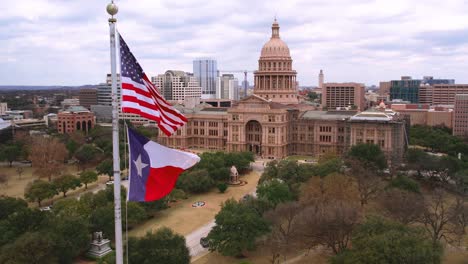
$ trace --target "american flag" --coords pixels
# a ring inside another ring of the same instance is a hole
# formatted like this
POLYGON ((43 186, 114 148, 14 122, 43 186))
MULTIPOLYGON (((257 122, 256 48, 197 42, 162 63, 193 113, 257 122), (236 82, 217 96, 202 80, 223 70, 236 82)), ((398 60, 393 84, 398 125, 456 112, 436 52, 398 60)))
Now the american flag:
POLYGON ((164 99, 156 87, 150 81, 123 39, 119 33, 120 47, 121 69, 121 77, 122 91, 121 106, 122 112, 137 114, 145 118, 156 121, 159 128, 168 136, 172 135, 178 128, 184 125, 187 121, 186 117, 178 111, 164 99))

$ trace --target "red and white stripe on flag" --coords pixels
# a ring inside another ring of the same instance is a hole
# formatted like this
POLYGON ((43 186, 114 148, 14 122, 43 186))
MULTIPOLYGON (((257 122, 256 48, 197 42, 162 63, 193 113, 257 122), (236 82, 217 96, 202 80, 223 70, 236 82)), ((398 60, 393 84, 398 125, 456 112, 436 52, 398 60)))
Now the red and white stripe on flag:
POLYGON ((178 111, 163 98, 157 89, 148 78, 140 65, 128 47, 121 35, 119 33, 121 68, 121 82, 122 86, 121 95, 121 106, 122 112, 137 114, 143 117, 157 122, 159 128, 168 136, 172 135, 178 128, 184 125, 187 121, 186 117, 178 111))
POLYGON ((186 117, 178 111, 164 99, 154 85, 149 80, 145 74, 143 78, 145 84, 141 84, 133 81, 127 77, 122 77, 121 81, 122 85, 122 100, 121 104, 122 112, 137 114, 143 117, 157 122, 160 129, 168 136, 172 135, 178 128, 184 125, 187 121, 186 117))

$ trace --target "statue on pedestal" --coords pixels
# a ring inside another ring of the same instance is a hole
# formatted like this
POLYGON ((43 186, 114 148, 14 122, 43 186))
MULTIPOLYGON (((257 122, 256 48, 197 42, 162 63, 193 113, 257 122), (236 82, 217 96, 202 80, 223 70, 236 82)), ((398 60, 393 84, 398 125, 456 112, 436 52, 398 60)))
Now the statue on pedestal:
POLYGON ((89 252, 88 250, 88 255, 94 257, 100 258, 106 255, 112 251, 110 247, 110 240, 108 239, 104 239, 102 233, 103 232, 94 232, 93 235, 93 239, 89 246, 91 246, 89 252))
POLYGON ((236 167, 233 165, 230 170, 230 177, 229 184, 235 184, 233 185, 240 184, 239 177, 239 175, 236 167))

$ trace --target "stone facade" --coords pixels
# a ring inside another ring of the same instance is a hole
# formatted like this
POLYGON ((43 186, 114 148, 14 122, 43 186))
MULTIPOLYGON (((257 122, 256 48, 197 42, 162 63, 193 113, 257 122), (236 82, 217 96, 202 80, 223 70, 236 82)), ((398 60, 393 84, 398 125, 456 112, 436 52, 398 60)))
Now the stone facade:
POLYGON ((378 111, 374 112, 340 111, 317 111, 314 106, 299 101, 295 78, 296 72, 292 70, 292 62, 287 45, 279 39, 279 26, 275 19, 272 29, 272 38, 264 45, 259 61, 259 70, 255 72, 255 83, 254 94, 234 103, 230 108, 213 107, 207 104, 202 104, 192 108, 185 108, 179 105, 175 106, 188 118, 189 122, 169 138, 160 132, 158 140, 161 144, 181 149, 194 148, 229 151, 250 151, 263 158, 276 159, 292 155, 310 155, 319 156, 328 152, 343 154, 352 146, 361 143, 371 143, 380 145, 391 163, 401 162, 406 142, 405 121, 400 119, 395 112, 378 111))

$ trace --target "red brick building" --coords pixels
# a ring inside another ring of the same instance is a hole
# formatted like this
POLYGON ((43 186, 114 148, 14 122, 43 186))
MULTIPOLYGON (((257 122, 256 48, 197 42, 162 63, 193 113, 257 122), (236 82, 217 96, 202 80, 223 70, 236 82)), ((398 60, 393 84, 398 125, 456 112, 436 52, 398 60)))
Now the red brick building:
POLYGON ((65 111, 58 113, 57 118, 58 118, 57 125, 57 129, 59 133, 64 134, 72 133, 76 131, 83 131, 87 134, 90 129, 94 127, 95 123, 95 118, 94 114, 85 108, 80 106, 73 106, 65 111))

